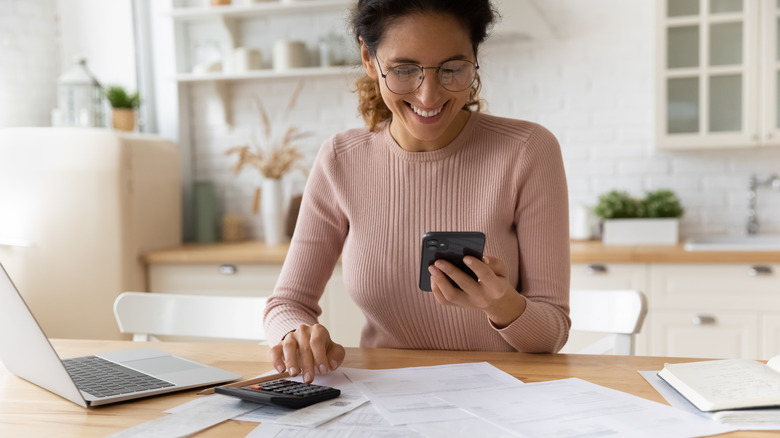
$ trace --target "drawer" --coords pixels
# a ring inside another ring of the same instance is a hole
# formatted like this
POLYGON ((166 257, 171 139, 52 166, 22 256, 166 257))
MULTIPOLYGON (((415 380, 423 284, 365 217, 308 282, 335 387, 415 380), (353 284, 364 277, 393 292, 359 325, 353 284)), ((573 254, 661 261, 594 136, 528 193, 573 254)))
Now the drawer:
POLYGON ((150 292, 201 294, 214 294, 244 296, 270 296, 281 271, 281 265, 234 264, 181 265, 171 264, 153 264, 148 266, 150 292))
POLYGON ((606 289, 610 290, 619 289, 628 289, 639 290, 645 292, 647 266, 644 264, 614 263, 610 264, 606 263, 578 263, 572 264, 571 273, 571 289, 606 289))
POLYGON ((683 309, 696 311, 704 307, 713 309, 758 311, 763 310, 780 310, 780 265, 764 264, 655 264, 650 266, 650 284, 653 291, 652 307, 656 309, 683 309))
POLYGON ((650 312, 648 316, 651 322, 651 354, 655 356, 668 356, 702 358, 740 358, 757 359, 759 354, 759 326, 757 313, 743 312, 730 312, 709 309, 696 312, 664 311, 650 312))

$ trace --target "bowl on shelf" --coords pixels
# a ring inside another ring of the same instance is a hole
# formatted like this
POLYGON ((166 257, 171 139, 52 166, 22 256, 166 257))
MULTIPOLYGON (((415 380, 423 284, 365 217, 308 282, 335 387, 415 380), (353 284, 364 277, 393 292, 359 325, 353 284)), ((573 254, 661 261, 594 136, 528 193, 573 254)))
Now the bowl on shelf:
POLYGON ((685 249, 689 251, 780 251, 780 234, 759 234, 755 235, 725 235, 705 236, 691 237, 685 240, 685 249))

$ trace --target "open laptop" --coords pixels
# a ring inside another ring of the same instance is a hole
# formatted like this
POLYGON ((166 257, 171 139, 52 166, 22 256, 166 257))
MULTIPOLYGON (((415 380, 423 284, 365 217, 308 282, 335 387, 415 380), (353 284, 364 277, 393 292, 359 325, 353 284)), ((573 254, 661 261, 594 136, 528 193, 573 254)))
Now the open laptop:
POLYGON ((5 270, 0 263, 0 360, 11 373, 84 407, 97 406, 201 386, 217 384, 239 379, 239 375, 150 348, 143 348, 102 353, 95 355, 61 360, 47 338, 5 270))

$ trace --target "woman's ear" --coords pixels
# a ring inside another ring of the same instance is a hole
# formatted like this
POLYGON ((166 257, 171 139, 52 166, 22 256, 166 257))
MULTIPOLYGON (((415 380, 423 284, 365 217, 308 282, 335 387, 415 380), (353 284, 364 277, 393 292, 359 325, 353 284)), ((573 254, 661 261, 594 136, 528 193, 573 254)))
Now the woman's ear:
POLYGON ((361 38, 359 38, 361 57, 362 63, 367 75, 372 78, 377 79, 379 75, 377 69, 374 58, 371 54, 367 46, 361 38))

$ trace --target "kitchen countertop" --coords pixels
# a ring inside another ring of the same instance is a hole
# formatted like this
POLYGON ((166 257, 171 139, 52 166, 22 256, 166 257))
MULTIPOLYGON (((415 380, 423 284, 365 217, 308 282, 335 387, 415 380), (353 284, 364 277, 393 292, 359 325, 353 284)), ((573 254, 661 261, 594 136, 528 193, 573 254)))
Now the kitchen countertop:
MULTIPOLYGON (((780 251, 686 251, 683 244, 651 246, 638 245, 618 246, 604 246, 601 241, 571 241, 571 263, 780 263, 780 251)), ((147 264, 203 264, 226 263, 265 264, 281 264, 286 256, 289 245, 270 246, 258 241, 247 241, 238 243, 186 244, 174 248, 150 252, 142 255, 142 261, 147 264)))

